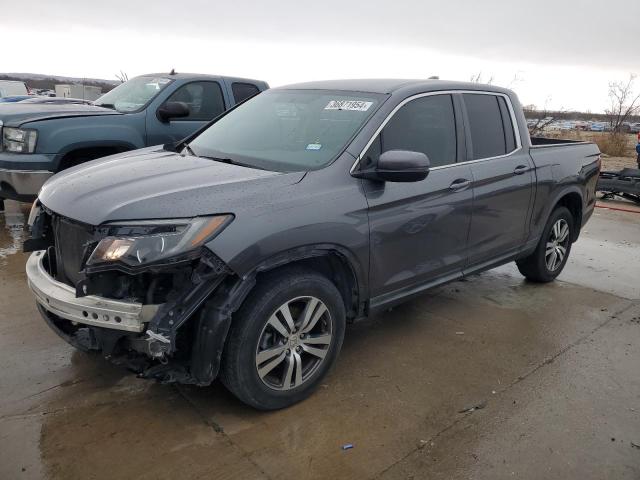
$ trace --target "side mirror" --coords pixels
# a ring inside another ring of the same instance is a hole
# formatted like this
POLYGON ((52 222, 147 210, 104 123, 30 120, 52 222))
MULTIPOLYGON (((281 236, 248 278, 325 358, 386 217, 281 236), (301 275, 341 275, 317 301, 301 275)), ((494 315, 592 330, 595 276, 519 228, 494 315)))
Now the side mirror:
POLYGON ((354 172, 354 176, 371 180, 397 182, 415 182, 423 180, 428 176, 430 168, 430 161, 426 154, 419 152, 400 150, 392 150, 382 153, 379 158, 377 166, 370 170, 354 172))
POLYGON ((171 119, 176 118, 186 117, 190 114, 190 110, 187 104, 183 102, 167 102, 158 108, 157 112, 157 116, 159 120, 163 122, 167 122, 171 119))

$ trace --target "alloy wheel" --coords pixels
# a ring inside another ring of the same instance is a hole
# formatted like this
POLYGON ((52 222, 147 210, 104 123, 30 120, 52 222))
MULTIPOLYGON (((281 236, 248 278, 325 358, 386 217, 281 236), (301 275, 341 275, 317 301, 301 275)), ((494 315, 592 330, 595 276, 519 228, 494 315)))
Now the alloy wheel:
POLYGON ((551 272, 555 271, 561 266, 566 254, 570 239, 569 238, 569 226, 566 220, 562 218, 555 222, 550 232, 545 251, 545 261, 547 269, 551 272))
POLYGON ((333 320, 326 306, 320 299, 310 296, 292 298, 280 306, 267 321, 261 332, 256 350, 255 363, 259 378, 269 387, 276 390, 289 390, 300 386, 313 375, 324 361, 332 342, 333 334, 333 320))

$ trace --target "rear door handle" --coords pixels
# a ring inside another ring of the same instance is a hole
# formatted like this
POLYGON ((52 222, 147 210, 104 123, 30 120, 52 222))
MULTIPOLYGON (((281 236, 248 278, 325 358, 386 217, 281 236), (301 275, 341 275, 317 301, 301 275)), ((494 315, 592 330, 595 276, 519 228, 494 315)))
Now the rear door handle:
POLYGON ((523 165, 520 165, 515 168, 513 173, 516 175, 521 175, 525 173, 531 169, 527 166, 523 165))
POLYGON ((471 183, 471 181, 467 179, 457 179, 449 186, 450 190, 455 191, 460 191, 467 188, 471 183))

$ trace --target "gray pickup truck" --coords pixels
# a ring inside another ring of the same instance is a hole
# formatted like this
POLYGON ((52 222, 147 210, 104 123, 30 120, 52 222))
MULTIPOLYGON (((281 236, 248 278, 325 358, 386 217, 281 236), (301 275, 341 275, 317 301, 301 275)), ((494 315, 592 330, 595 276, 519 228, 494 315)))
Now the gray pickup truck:
POLYGON ((430 288, 513 261, 528 280, 546 283, 556 278, 566 263, 573 243, 593 211, 601 155, 596 144, 530 139, 521 107, 514 92, 492 86, 442 81, 369 80, 316 82, 268 90, 220 116, 206 129, 173 146, 148 148, 93 161, 58 174, 44 185, 30 215, 33 236, 24 245, 32 253, 26 266, 28 281, 45 322, 70 344, 87 351, 96 351, 139 372, 143 377, 208 386, 219 374, 225 385, 241 400, 259 409, 283 408, 305 398, 320 384, 340 351, 347 323, 381 311, 430 288))
POLYGON ((0 211, 3 198, 33 202, 44 181, 57 172, 86 161, 129 150, 178 141, 192 133, 230 107, 268 88, 266 82, 246 79, 207 75, 170 73, 139 76, 117 87, 95 101, 93 105, 54 105, 11 103, 0 105, 0 211))

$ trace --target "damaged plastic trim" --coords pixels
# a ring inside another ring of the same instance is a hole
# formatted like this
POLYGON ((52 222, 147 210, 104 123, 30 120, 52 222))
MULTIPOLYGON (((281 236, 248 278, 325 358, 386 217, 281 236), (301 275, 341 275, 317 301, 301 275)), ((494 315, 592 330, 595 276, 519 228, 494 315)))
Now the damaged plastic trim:
POLYGON ((196 385, 205 386, 211 384, 218 374, 225 343, 232 319, 232 315, 241 305, 256 283, 255 275, 251 275, 242 279, 236 278, 220 287, 207 302, 201 312, 199 317, 191 355, 191 375, 196 385))
POLYGON ((192 274, 192 285, 173 298, 169 298, 167 302, 161 306, 158 312, 150 322, 148 332, 152 332, 149 339, 149 353, 152 357, 161 358, 175 351, 177 331, 202 305, 231 272, 223 262, 213 255, 205 252, 201 258, 199 266, 192 274))

